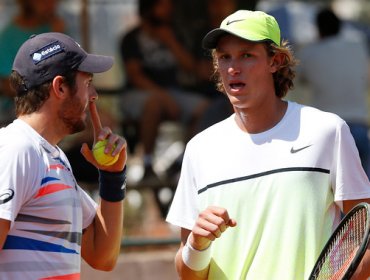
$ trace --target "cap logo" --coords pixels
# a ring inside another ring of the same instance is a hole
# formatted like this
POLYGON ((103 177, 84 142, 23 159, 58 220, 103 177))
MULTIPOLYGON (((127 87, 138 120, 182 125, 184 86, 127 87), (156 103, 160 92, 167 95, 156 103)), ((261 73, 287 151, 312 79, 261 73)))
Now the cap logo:
POLYGON ((32 55, 32 59, 35 65, 42 61, 56 54, 64 51, 61 45, 58 41, 57 41, 50 44, 49 44, 33 53, 32 55))
POLYGON ((245 19, 237 19, 233 20, 228 20, 226 24, 227 25, 228 25, 235 22, 243 21, 245 19))

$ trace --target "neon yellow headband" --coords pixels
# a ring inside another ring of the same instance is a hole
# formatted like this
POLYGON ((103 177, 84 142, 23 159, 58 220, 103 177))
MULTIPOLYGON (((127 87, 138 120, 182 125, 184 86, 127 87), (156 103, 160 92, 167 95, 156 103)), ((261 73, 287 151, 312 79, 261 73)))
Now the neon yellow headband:
POLYGON ((255 42, 271 41, 280 47, 280 29, 278 24, 274 17, 263 12, 259 11, 239 10, 225 18, 222 22, 219 28, 214 29, 207 34, 203 39, 202 44, 205 49, 212 49, 216 48, 220 36, 227 34, 231 34, 244 39, 255 42))

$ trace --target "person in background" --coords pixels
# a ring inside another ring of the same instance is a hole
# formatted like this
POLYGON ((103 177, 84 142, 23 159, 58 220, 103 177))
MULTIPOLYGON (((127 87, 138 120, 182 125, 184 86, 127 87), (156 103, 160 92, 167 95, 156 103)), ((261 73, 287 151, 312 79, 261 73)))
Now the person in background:
POLYGON ((324 8, 318 11, 316 18, 316 23, 318 30, 319 40, 303 48, 297 52, 297 57, 300 61, 297 71, 298 76, 302 83, 308 86, 310 94, 311 104, 317 108, 337 114, 346 121, 355 140, 360 156, 363 167, 369 176, 370 174, 369 165, 370 147, 368 136, 368 122, 369 118, 368 101, 368 97, 370 88, 369 81, 369 56, 364 38, 359 33, 345 34, 341 32, 343 23, 339 17, 329 8, 324 8))
MULTIPOLYGON (((219 28, 213 29, 204 37, 203 47, 212 51, 218 88, 226 94, 235 112, 230 117, 200 132, 187 143, 180 178, 167 218, 168 222, 181 228, 181 244, 175 258, 176 268, 181 279, 283 279, 288 280, 307 279, 323 247, 339 222, 342 214, 347 212, 359 202, 370 202, 370 183, 362 167, 356 146, 347 124, 337 115, 282 99, 293 86, 294 68, 297 62, 287 42, 281 39, 279 26, 274 17, 260 11, 239 10, 224 19, 219 28)), ((367 257, 363 270, 359 272, 365 280, 369 275, 370 261, 367 257)))
POLYGON ((218 27, 224 18, 236 10, 237 4, 235 0, 206 0, 206 14, 204 23, 196 28, 194 31, 194 36, 193 43, 191 47, 193 53, 197 61, 197 68, 196 77, 198 78, 196 82, 202 93, 206 94, 209 98, 214 99, 219 92, 216 88, 214 83, 211 79, 213 72, 212 58, 209 51, 202 49, 202 40, 209 30, 218 27))
MULTIPOLYGON (((202 46, 202 40, 209 30, 219 26, 224 17, 236 10, 237 4, 235 0, 206 0, 206 14, 205 21, 201 24, 194 27, 194 34, 188 48, 190 49, 197 62, 196 70, 194 73, 194 90, 200 93, 208 99, 209 103, 199 120, 196 130, 197 133, 212 125, 226 118, 231 115, 233 111, 232 107, 225 94, 224 94, 217 89, 213 80, 213 64, 210 52, 203 49, 202 46)), ((183 152, 174 161, 167 170, 166 173, 177 182, 181 169, 183 157, 183 152)))
POLYGON ((97 93, 92 83, 94 73, 105 72, 113 66, 113 57, 88 54, 70 37, 64 34, 51 32, 32 36, 19 49, 14 60, 10 82, 15 94, 16 119, 6 127, 0 129, 0 219, 0 279, 80 279, 81 257, 94 268, 108 271, 114 267, 120 251, 123 226, 123 200, 125 196, 126 165, 127 157, 125 139, 111 131, 110 127, 102 127, 96 107, 97 93), (94 128, 94 141, 107 140, 105 152, 119 155, 117 162, 108 166, 99 164, 86 143, 82 145, 81 151, 87 161, 99 169, 100 201, 97 205, 77 183, 68 160, 63 151, 58 147, 58 143, 67 136, 85 130, 88 111, 94 128))
POLYGON ((144 155, 144 175, 139 185, 157 186, 162 184, 158 178, 153 168, 153 155, 159 128, 162 122, 168 120, 180 121, 184 126, 187 134, 186 139, 193 135, 200 117, 208 104, 206 99, 196 93, 184 90, 178 76, 185 71, 196 71, 196 62, 191 55, 182 44, 173 28, 172 20, 173 12, 173 5, 172 0, 139 0, 139 7, 140 23, 123 36, 120 47, 124 68, 128 79, 126 88, 122 96, 122 113, 139 123, 139 142, 143 145, 144 155))
POLYGON ((219 26, 223 19, 237 9, 237 1, 233 0, 206 0, 207 18, 206 25, 199 29, 195 36, 195 41, 193 49, 193 52, 198 62, 197 71, 196 73, 198 90, 206 95, 210 100, 210 104, 200 119, 198 131, 201 131, 217 122, 226 118, 232 114, 233 110, 226 96, 222 92, 218 91, 212 78, 213 74, 213 69, 212 58, 209 52, 202 48, 202 39, 208 32, 210 30, 219 26))
POLYGON ((9 77, 11 73, 12 65, 14 59, 17 51, 22 44, 32 35, 47 32, 65 32, 65 25, 64 20, 57 15, 58 0, 17 0, 18 8, 18 12, 15 16, 0 32, 0 107, 3 113, 5 119, 0 121, 2 121, 4 125, 14 117, 14 106, 12 98, 13 94, 9 84, 9 77))

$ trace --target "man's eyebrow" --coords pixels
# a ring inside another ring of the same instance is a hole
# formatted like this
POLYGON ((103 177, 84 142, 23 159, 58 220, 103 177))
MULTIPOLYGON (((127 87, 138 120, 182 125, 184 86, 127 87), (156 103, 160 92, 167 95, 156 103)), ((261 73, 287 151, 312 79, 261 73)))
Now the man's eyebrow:
MULTIPOLYGON (((238 51, 241 52, 249 52, 254 50, 255 49, 254 46, 245 46, 241 47, 238 51)), ((228 52, 224 50, 220 47, 218 47, 215 49, 217 53, 226 53, 228 52)))

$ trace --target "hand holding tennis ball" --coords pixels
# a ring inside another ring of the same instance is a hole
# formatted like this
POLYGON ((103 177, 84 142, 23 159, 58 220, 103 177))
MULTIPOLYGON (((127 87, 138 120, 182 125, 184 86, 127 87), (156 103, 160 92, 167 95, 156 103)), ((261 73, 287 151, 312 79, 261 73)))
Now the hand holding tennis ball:
POLYGON ((93 152, 94 157, 99 164, 106 166, 112 165, 118 160, 119 156, 119 154, 112 156, 111 153, 114 149, 116 147, 113 147, 112 151, 108 152, 110 153, 105 153, 106 143, 107 145, 107 140, 99 140, 94 146, 92 150, 93 152))
POLYGON ((84 157, 87 161, 93 165, 98 169, 110 172, 121 172, 124 168, 126 164, 127 158, 127 144, 125 139, 121 136, 112 132, 112 130, 108 127, 102 127, 96 105, 95 100, 91 100, 88 104, 90 113, 90 116, 93 128, 94 138, 95 145, 90 149, 87 143, 83 143, 81 148, 81 152, 84 157), (112 155, 113 151, 115 153, 112 155))

